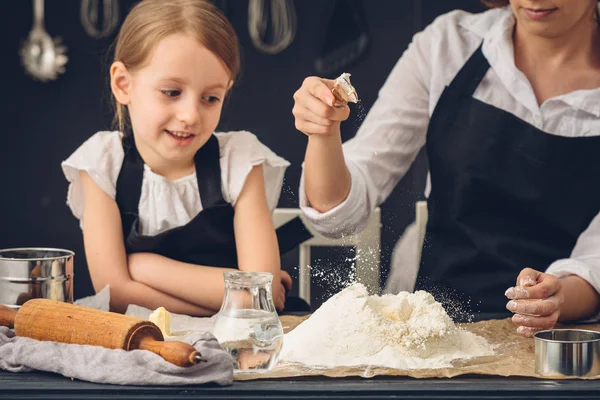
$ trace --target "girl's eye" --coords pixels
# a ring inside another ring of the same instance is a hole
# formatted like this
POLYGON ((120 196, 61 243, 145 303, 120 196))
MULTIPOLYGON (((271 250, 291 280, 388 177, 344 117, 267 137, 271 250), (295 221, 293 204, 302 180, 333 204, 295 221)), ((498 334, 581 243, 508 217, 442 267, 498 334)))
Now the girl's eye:
POLYGON ((161 92, 165 95, 169 97, 175 97, 179 96, 181 92, 178 90, 161 90, 161 92))
POLYGON ((213 96, 204 96, 203 99, 208 102, 211 103, 215 103, 220 101, 221 100, 217 97, 213 96))

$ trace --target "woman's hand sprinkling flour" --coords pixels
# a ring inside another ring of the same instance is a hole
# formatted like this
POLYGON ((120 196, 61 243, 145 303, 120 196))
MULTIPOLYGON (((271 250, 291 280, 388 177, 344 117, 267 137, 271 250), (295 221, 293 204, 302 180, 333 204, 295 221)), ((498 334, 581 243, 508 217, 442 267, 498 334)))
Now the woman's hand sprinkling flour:
POLYGON ((332 92, 336 81, 317 77, 308 77, 304 81, 301 87, 295 92, 294 97, 295 103, 292 112, 295 117, 295 123, 296 129, 309 136, 314 134, 324 136, 333 136, 340 134, 340 123, 348 118, 350 113, 350 109, 346 103, 340 107, 335 106, 336 98, 332 92))
POLYGON ((560 316, 560 308, 564 301, 563 289, 561 280, 557 277, 534 270, 530 268, 525 268, 519 275, 517 279, 517 286, 509 288, 504 294, 511 300, 507 303, 506 308, 516 314, 511 318, 515 324, 518 325, 517 332, 524 336, 531 337, 536 331, 553 328, 560 316))

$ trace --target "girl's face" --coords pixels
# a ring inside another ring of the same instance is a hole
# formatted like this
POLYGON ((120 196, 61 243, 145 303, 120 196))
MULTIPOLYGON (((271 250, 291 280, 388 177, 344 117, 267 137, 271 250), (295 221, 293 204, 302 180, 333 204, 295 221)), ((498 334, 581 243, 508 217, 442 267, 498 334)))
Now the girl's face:
POLYGON ((580 24, 585 23, 589 24, 594 20, 598 4, 597 0, 510 0, 511 5, 519 27, 534 35, 549 38, 554 38, 562 36, 568 33, 580 24))
POLYGON ((192 161, 195 154, 215 130, 219 122, 224 98, 231 84, 230 75, 220 60, 210 51, 189 35, 177 34, 166 37, 157 44, 147 64, 131 73, 128 109, 134 134, 139 148, 153 153, 150 157, 160 164, 167 162, 187 163, 192 161))

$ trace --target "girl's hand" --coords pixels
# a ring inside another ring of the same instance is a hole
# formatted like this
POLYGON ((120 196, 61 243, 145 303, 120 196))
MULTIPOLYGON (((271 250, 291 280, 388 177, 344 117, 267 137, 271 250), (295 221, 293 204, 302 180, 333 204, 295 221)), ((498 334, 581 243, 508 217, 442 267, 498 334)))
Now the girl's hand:
POLYGON ((292 112, 295 117, 295 123, 296 129, 309 136, 314 134, 319 135, 330 136, 340 132, 340 122, 346 120, 349 116, 350 110, 347 104, 339 107, 334 106, 336 99, 331 91, 335 81, 316 77, 308 77, 304 81, 301 87, 295 92, 294 97, 295 103, 292 112))
POLYGON ((281 278, 281 282, 284 287, 286 292, 287 292, 291 291, 293 282, 291 277, 287 271, 282 270, 280 273, 281 278))
POLYGON ((273 283, 272 288, 272 294, 273 300, 275 307, 278 312, 283 312, 285 305, 286 293, 285 288, 282 282, 276 282, 278 283, 273 283))
POLYGON ((284 310, 285 304, 286 294, 291 290, 292 286, 292 278, 287 272, 282 270, 280 274, 281 279, 280 282, 273 283, 273 300, 277 311, 281 312, 284 310))
POLYGON ((505 294, 511 300, 507 303, 506 308, 514 313, 512 320, 518 326, 517 333, 527 337, 532 337, 535 332, 546 329, 551 329, 559 319, 561 306, 564 302, 564 298, 561 281, 557 277, 528 268, 522 270, 517 279, 517 286, 509 288, 505 294))

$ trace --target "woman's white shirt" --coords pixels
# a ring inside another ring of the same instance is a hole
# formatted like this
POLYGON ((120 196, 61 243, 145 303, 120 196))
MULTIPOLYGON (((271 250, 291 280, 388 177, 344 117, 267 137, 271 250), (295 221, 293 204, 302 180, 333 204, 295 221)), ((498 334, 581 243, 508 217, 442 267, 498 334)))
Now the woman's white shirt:
MULTIPOLYGON (((379 96, 355 136, 343 145, 345 160, 352 177, 350 194, 344 202, 330 211, 320 213, 309 206, 304 189, 304 175, 300 184, 300 206, 307 218, 321 234, 336 237, 352 234, 365 226, 374 208, 383 202, 407 171, 426 141, 426 134, 430 118, 443 91, 470 57, 483 42, 482 50, 491 67, 474 93, 474 98, 508 112, 550 134, 571 137, 600 135, 600 89, 577 91, 549 99, 539 107, 534 91, 524 74, 515 66, 512 37, 515 22, 510 6, 477 14, 457 10, 441 16, 423 31, 415 35, 412 42, 397 63, 379 92, 379 96)), ((570 258, 556 261, 546 271, 561 276, 576 274, 585 279, 600 292, 600 214, 580 236, 570 258)), ((430 191, 428 180, 426 197, 430 191)))
MULTIPOLYGON (((280 195, 285 171, 290 163, 278 156, 260 142, 253 133, 245 131, 214 133, 219 142, 221 175, 221 186, 224 200, 234 205, 253 166, 262 165, 268 205, 271 211, 275 209, 280 195)), ((154 235, 173 228, 185 225, 203 209, 195 172, 176 180, 169 180, 153 172, 149 166, 145 164, 139 205, 140 233, 144 235, 154 235)), ((112 198, 115 198, 117 181, 124 157, 122 142, 122 133, 117 131, 102 131, 93 135, 76 150, 62 165, 63 172, 70 183, 67 198, 67 203, 75 217, 79 219, 82 227, 84 201, 80 178, 80 171, 86 171, 98 186, 112 198)))

